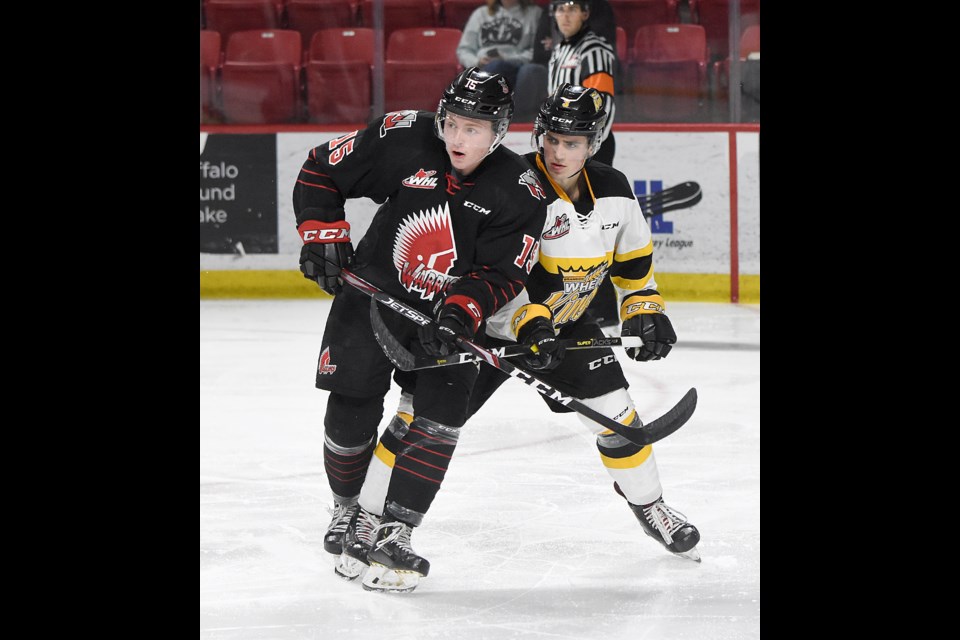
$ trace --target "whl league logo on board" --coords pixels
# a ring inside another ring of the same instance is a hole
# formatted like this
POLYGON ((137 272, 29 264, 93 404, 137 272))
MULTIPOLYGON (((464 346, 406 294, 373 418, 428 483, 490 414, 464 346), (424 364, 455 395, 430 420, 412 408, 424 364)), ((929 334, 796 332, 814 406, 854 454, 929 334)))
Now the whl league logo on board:
MULTIPOLYGON (((651 232, 655 234, 662 233, 673 234, 673 222, 663 220, 663 216, 661 211, 657 211, 658 207, 653 206, 651 211, 645 211, 646 214, 652 214, 650 218, 650 224, 651 232)), ((651 195, 663 191, 663 180, 634 180, 634 195, 641 196, 651 195)))
MULTIPOLYGON (((644 209, 645 216, 649 216, 649 223, 651 232, 654 236, 652 241, 654 250, 659 250, 665 247, 674 250, 681 250, 693 247, 694 240, 680 239, 676 237, 658 238, 658 234, 670 236, 674 235, 674 221, 664 220, 664 215, 659 204, 653 204, 644 209)), ((664 191, 662 180, 634 180, 634 192, 636 196, 646 196, 664 191)))

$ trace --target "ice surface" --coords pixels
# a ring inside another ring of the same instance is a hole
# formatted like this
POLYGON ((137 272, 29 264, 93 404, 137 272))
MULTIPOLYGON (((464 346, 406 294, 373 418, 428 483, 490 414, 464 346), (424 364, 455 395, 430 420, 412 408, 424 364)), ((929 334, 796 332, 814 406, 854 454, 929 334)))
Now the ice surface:
MULTIPOLYGON (((601 465, 592 437, 572 414, 551 414, 534 390, 511 378, 465 427, 442 489, 413 539, 414 548, 431 561, 431 573, 411 595, 377 594, 334 576, 332 558, 321 548, 331 496, 322 464, 323 418, 326 394, 312 386, 329 301, 200 301, 200 638, 366 640, 652 639, 656 640, 760 638, 760 306, 671 302, 667 310, 681 341, 665 361, 623 363, 639 413, 646 422, 662 414, 692 386, 699 390, 698 410, 686 426, 654 447, 667 503, 686 514, 701 531, 701 565, 674 556, 644 535, 601 465)), ((383 427, 395 409, 399 392, 394 388, 386 398, 383 427)))

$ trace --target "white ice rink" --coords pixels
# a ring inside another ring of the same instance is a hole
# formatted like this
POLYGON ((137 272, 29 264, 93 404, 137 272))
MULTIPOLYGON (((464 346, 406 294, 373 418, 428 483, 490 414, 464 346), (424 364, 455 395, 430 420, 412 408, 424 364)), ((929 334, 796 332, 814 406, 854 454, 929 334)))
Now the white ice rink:
MULTIPOLYGON (((635 402, 645 422, 663 414, 690 387, 697 387, 700 405, 681 431, 654 445, 666 502, 688 516, 701 532, 701 565, 672 555, 643 533, 601 465, 592 437, 572 414, 552 414, 534 390, 511 378, 465 427, 445 482, 424 523, 413 535, 413 548, 431 561, 431 573, 412 594, 373 594, 334 575, 332 558, 322 550, 322 537, 328 522, 329 490, 322 463, 323 421, 326 393, 313 388, 319 346, 330 301, 200 301, 200 637, 204 639, 459 640, 727 639, 760 638, 760 306, 671 302, 667 309, 680 341, 667 359, 655 362, 623 362, 635 402)), ((395 409, 399 391, 393 389, 386 399, 383 427, 395 409)))

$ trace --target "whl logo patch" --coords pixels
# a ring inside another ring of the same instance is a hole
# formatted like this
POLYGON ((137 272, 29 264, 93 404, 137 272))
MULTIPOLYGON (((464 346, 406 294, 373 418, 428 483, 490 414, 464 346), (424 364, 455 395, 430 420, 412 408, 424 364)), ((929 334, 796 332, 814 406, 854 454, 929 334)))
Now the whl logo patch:
POLYGON ((566 213, 557 216, 551 227, 542 234, 542 239, 554 239, 562 237, 570 232, 570 224, 569 219, 566 213))
POLYGON ((318 374, 325 375, 334 373, 338 366, 330 364, 330 360, 329 347, 323 351, 320 357, 318 367, 318 374))
POLYGON ((421 168, 413 175, 408 177, 402 181, 402 184, 407 187, 425 189, 432 189, 438 186, 438 178, 433 177, 437 172, 434 170, 425 170, 421 168))

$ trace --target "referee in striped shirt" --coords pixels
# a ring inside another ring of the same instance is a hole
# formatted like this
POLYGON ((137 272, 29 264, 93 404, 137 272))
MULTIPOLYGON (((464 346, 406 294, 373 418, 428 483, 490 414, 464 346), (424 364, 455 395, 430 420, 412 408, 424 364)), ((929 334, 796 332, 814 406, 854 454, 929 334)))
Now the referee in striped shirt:
POLYGON ((602 136, 603 143, 592 159, 612 166, 615 152, 615 140, 611 129, 615 114, 614 103, 614 75, 616 63, 614 45, 592 31, 589 26, 590 0, 552 0, 550 8, 562 38, 561 42, 555 44, 548 66, 548 92, 552 94, 565 83, 598 89, 607 101, 606 109, 609 114, 602 136))

